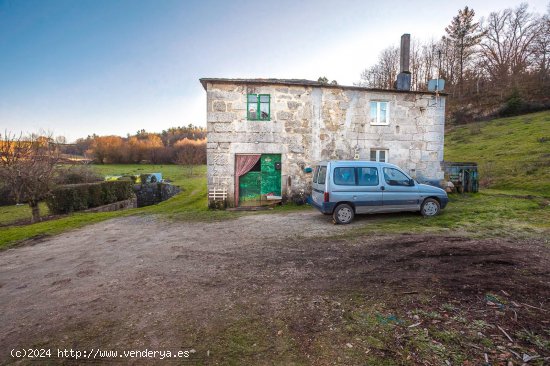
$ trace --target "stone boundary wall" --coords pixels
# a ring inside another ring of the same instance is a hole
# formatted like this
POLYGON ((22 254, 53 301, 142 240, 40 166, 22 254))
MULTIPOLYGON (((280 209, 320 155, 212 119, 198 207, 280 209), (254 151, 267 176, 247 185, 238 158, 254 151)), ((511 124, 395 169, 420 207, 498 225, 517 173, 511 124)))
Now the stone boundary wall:
POLYGON ((170 198, 179 193, 182 190, 177 186, 166 183, 151 183, 147 184, 140 184, 134 186, 134 191, 136 195, 137 199, 137 207, 142 207, 146 206, 153 205, 166 200, 170 198))
POLYGON ((96 213, 99 212, 109 212, 119 210, 132 208, 136 208, 137 206, 137 198, 131 198, 131 199, 120 201, 105 205, 88 209, 81 212, 85 212, 96 213))

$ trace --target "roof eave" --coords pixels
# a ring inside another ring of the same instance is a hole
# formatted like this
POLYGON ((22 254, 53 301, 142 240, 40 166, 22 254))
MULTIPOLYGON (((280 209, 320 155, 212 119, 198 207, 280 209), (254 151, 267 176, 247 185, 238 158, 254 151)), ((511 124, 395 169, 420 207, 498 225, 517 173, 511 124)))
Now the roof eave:
POLYGON ((350 86, 334 84, 328 84, 311 81, 295 81, 276 79, 239 79, 217 78, 200 78, 199 80, 206 92, 207 89, 207 83, 238 84, 276 85, 298 86, 309 87, 317 87, 338 89, 336 88, 351 90, 358 90, 376 92, 404 93, 417 94, 422 94, 446 96, 449 95, 445 92, 417 91, 392 89, 370 88, 359 86, 350 86))

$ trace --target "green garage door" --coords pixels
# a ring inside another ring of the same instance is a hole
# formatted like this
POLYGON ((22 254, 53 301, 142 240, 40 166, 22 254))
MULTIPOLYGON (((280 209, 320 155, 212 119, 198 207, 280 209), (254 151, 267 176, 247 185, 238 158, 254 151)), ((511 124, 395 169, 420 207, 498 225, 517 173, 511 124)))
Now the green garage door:
POLYGON ((281 154, 262 154, 260 160, 252 170, 239 178, 239 206, 257 206, 268 203, 267 196, 281 196, 281 154))

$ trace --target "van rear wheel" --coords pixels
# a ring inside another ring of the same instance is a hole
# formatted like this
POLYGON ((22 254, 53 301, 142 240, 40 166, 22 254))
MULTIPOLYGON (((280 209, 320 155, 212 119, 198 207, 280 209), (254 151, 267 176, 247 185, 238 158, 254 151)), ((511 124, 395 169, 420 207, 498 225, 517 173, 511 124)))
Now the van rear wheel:
POLYGON ((353 221, 354 215, 354 211, 352 207, 350 205, 346 204, 339 204, 335 209, 333 213, 333 219, 334 223, 339 224, 348 224, 353 221))

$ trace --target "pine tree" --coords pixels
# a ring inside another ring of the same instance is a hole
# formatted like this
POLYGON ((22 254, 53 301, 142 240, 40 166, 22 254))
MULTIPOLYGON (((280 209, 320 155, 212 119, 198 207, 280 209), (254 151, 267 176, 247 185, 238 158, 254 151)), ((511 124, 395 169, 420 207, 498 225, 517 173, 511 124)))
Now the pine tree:
POLYGON ((464 68, 470 56, 474 53, 476 45, 480 43, 483 34, 480 30, 479 23, 474 21, 475 11, 467 7, 458 11, 458 15, 454 17, 450 25, 445 28, 447 36, 443 36, 443 40, 450 41, 456 54, 458 59, 459 75, 459 94, 462 95, 463 78, 464 68))

